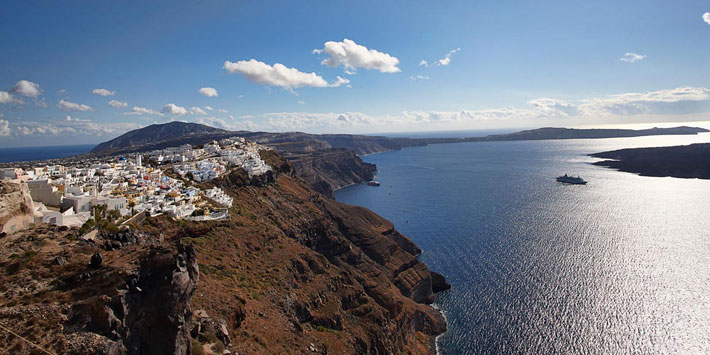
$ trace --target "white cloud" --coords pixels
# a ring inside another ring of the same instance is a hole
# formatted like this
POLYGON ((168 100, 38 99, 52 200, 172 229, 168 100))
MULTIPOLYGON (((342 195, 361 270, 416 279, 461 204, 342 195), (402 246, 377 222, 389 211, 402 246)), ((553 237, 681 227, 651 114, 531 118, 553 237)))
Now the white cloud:
POLYGON ((429 66, 428 62, 425 60, 421 60, 419 64, 419 66, 425 67, 425 68, 429 66))
POLYGON ((324 79, 315 73, 306 73, 294 68, 289 68, 280 63, 276 63, 272 66, 254 59, 247 61, 241 61, 235 62, 225 61, 223 68, 230 74, 242 74, 249 80, 256 83, 274 86, 278 86, 289 90, 301 87, 326 87, 330 86, 324 79))
POLYGON ((343 78, 339 76, 336 76, 336 81, 332 82, 334 83, 329 84, 330 87, 338 87, 344 84, 349 84, 350 82, 350 80, 343 78))
POLYGON ((16 97, 8 92, 4 91, 0 91, 0 104, 9 104, 13 103, 20 104, 24 103, 22 100, 16 97))
POLYGON ((360 112, 330 113, 284 112, 241 116, 237 121, 249 119, 257 130, 276 131, 341 132, 346 131, 375 132, 418 129, 455 129, 465 127, 470 128, 483 126, 498 127, 504 125, 514 127, 521 122, 531 123, 558 119, 587 121, 611 118, 616 122, 631 120, 635 117, 644 118, 655 115, 677 120, 682 114, 710 114, 710 88, 681 87, 675 89, 652 91, 641 93, 628 93, 597 98, 588 98, 572 102, 553 98, 539 98, 528 101, 525 108, 507 107, 473 110, 447 111, 406 111, 392 115, 373 116, 360 112))
POLYGON ((565 101, 556 99, 546 98, 537 98, 539 99, 534 99, 527 102, 528 105, 532 106, 535 111, 539 112, 541 116, 546 116, 567 117, 578 113, 576 106, 565 101))
POLYGON ((613 95, 603 98, 592 98, 581 100, 581 104, 578 106, 581 114, 588 116, 616 115, 623 116, 627 115, 662 114, 680 115, 700 109, 697 104, 704 101, 710 101, 710 89, 698 87, 680 87, 672 89, 652 91, 641 93, 629 93, 613 95))
POLYGON ((708 24, 710 24, 710 12, 705 12, 702 16, 703 20, 708 24))
POLYGON ((229 113, 229 111, 224 109, 218 109, 217 111, 220 113, 229 113))
POLYGON ((162 113, 174 115, 183 115, 188 114, 188 110, 184 107, 178 106, 172 103, 171 103, 164 105, 161 111, 162 113))
POLYGON ((116 93, 115 91, 111 91, 104 88, 97 88, 92 90, 92 93, 96 95, 105 96, 112 96, 116 93))
POLYGON ((4 124, 0 119, 0 135, 10 136, 10 135, 19 137, 26 136, 70 136, 74 135, 97 136, 112 136, 123 133, 133 129, 142 127, 135 123, 129 123, 125 122, 119 123, 96 123, 89 120, 83 120, 67 116, 64 120, 53 122, 19 122, 4 124))
POLYGON ((368 70, 373 69, 386 73, 393 73, 402 71, 397 66, 399 63, 399 59, 388 54, 360 45, 349 39, 345 39, 341 42, 329 41, 324 43, 324 49, 316 49, 312 52, 318 54, 324 53, 330 56, 320 63, 332 67, 343 66, 347 73, 353 73, 358 68, 363 68, 368 70))
POLYGON ((215 110, 210 106, 204 106, 205 109, 209 111, 215 110))
POLYGON ((80 104, 67 101, 63 99, 62 99, 58 102, 57 107, 62 110, 86 111, 93 111, 92 107, 84 104, 80 104))
POLYGON ((19 80, 15 85, 10 91, 11 94, 16 94, 28 97, 32 97, 34 98, 42 94, 42 90, 40 88, 38 84, 25 80, 19 80))
POLYGON ((10 130, 9 123, 8 121, 0 119, 0 136, 9 136, 11 132, 10 130))
POLYGON ((249 120, 237 120, 232 116, 227 116, 230 120, 229 122, 221 118, 215 117, 202 117, 197 119, 196 122, 207 125, 219 128, 230 130, 256 130, 258 126, 253 122, 249 120))
POLYGON ((129 115, 142 115, 146 114, 151 115, 161 115, 161 113, 151 109, 142 107, 134 106, 129 112, 125 112, 124 114, 129 115))
POLYGON ((120 108, 127 107, 129 103, 116 100, 110 100, 108 103, 109 106, 116 108, 120 108))
POLYGON ((418 75, 410 76, 410 79, 413 80, 427 80, 431 77, 419 74, 418 75))
POLYGON ((79 118, 75 117, 71 117, 70 115, 66 115, 65 120, 65 121, 82 122, 91 122, 91 121, 87 119, 83 120, 79 118))
POLYGON ((207 97, 216 97, 219 95, 218 94, 217 90, 211 87, 203 87, 199 89, 199 93, 207 97))
POLYGON ((306 104, 305 103, 305 102, 301 100, 300 100, 296 102, 299 104, 302 105, 306 104))
POLYGON ((648 56, 630 52, 627 53, 626 52, 622 58, 620 58, 620 61, 624 62, 631 63, 645 59, 648 56))
POLYGON ((189 111, 191 114, 195 114, 206 115, 207 113, 202 109, 198 107, 191 107, 189 111))
POLYGON ((445 55, 444 58, 438 60, 438 64, 442 66, 446 66, 450 64, 451 62, 451 57, 454 53, 455 54, 460 51, 460 48, 455 48, 457 49, 452 50, 445 55))

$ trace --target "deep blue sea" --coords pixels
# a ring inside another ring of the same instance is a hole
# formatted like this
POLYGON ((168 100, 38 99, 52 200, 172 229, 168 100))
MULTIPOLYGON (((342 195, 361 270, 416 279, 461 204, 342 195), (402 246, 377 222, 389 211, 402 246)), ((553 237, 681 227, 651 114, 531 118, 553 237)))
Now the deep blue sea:
POLYGON ((449 331, 436 340, 440 354, 510 354, 698 354, 710 352, 710 180, 643 177, 592 165, 588 153, 624 148, 710 142, 710 133, 696 136, 673 136, 586 140, 566 140, 446 144, 412 148, 362 157, 378 166, 380 186, 355 185, 336 191, 338 201, 368 207, 395 223, 396 228, 414 240, 424 251, 421 258, 430 268, 445 275, 453 288, 437 296, 436 303, 448 319, 449 331), (578 174, 590 182, 585 186, 561 185, 553 178, 564 173, 578 174))
POLYGON ((86 153, 96 146, 95 144, 91 144, 87 145, 48 146, 40 147, 22 147, 0 148, 0 163, 23 161, 43 160, 48 159, 62 158, 74 155, 86 153))

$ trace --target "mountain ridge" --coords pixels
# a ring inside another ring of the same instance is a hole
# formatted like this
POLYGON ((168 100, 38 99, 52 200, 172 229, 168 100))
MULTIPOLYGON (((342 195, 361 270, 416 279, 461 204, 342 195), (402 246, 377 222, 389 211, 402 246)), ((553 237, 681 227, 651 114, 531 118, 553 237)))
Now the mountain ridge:
POLYGON ((319 149, 334 148, 344 148, 352 150, 359 155, 369 154, 415 146, 423 146, 431 144, 472 142, 529 140, 566 139, 591 139, 648 136, 657 135, 689 135, 710 132, 703 128, 684 126, 665 128, 654 128, 638 130, 624 129, 583 129, 552 127, 546 127, 504 134, 489 135, 482 137, 450 138, 412 138, 369 135, 333 134, 312 134, 301 132, 286 132, 276 133, 270 132, 230 131, 196 123, 171 122, 166 124, 157 124, 131 131, 97 146, 90 152, 98 155, 124 154, 163 148, 184 144, 200 144, 236 135, 263 144, 269 145, 284 153, 308 153, 319 149), (159 132, 157 136, 150 135, 154 132, 159 132))

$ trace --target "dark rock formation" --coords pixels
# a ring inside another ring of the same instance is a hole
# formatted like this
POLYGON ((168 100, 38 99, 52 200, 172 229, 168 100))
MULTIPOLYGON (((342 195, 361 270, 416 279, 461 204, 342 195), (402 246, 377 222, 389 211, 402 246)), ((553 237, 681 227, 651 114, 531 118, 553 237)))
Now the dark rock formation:
POLYGON ((596 161, 593 165, 605 166, 627 172, 635 173, 645 176, 691 178, 710 179, 710 143, 683 146, 625 149, 591 154, 591 156, 610 160, 596 161))
POLYGON ((331 149, 319 150, 306 154, 297 154, 287 155, 287 159, 294 167, 298 175, 311 185, 316 191, 320 192, 329 197, 333 197, 333 190, 349 185, 368 181, 372 180, 377 169, 374 164, 364 163, 353 151, 342 148, 337 149, 331 149))
POLYGON ((101 265, 103 261, 103 257, 101 253, 98 251, 96 251, 92 256, 90 262, 90 266, 94 268, 99 268, 101 265))
POLYGON ((186 321, 191 316, 189 303, 200 276, 194 248, 190 246, 185 248, 179 247, 177 255, 166 249, 155 249, 141 261, 139 273, 130 278, 129 284, 133 284, 126 296, 127 313, 125 323, 129 331, 125 343, 130 354, 188 354, 190 350, 190 343, 189 331, 186 321))

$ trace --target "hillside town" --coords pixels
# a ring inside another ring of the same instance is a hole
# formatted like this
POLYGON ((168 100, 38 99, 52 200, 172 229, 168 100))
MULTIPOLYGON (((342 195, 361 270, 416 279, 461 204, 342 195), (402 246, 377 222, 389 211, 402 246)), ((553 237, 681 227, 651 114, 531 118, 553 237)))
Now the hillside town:
POLYGON ((91 220, 97 207, 114 215, 118 224, 138 215, 154 216, 166 214, 178 219, 205 220, 216 220, 230 217, 227 209, 233 205, 233 198, 218 187, 201 189, 198 185, 216 178, 236 168, 243 168, 250 177, 266 173, 272 169, 260 158, 259 151, 270 148, 247 141, 241 137, 233 137, 197 146, 186 145, 139 153, 128 156, 117 156, 67 165, 49 165, 26 168, 7 168, 0 170, 0 178, 7 193, 0 205, 22 205, 21 212, 4 218, 1 232, 11 233, 40 223, 71 227, 81 227, 91 220))

